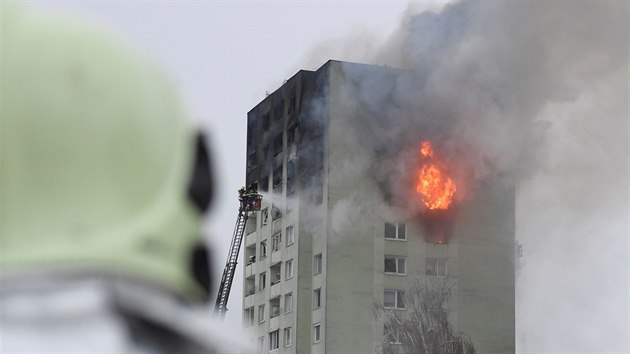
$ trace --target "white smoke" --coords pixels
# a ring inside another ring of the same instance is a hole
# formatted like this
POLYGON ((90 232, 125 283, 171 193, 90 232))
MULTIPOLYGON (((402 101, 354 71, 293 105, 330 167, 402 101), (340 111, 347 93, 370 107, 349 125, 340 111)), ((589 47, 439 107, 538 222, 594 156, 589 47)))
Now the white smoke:
MULTIPOLYGON (((357 161, 385 156, 389 150, 398 151, 412 139, 430 138, 454 160, 456 179, 478 181, 501 174, 510 176, 517 181, 517 237, 525 248, 517 283, 517 347, 519 352, 628 352, 628 45, 629 5, 628 1, 584 2, 484 2, 450 3, 439 10, 408 11, 399 28, 383 45, 368 55, 362 45, 358 60, 406 69, 403 73, 380 77, 353 66, 347 66, 348 88, 357 99, 353 104, 369 119, 362 131, 352 133, 366 135, 360 140, 369 146, 357 161)), ((387 174, 397 170, 398 161, 390 161, 387 174)), ((363 163, 356 168, 367 170, 363 163)))

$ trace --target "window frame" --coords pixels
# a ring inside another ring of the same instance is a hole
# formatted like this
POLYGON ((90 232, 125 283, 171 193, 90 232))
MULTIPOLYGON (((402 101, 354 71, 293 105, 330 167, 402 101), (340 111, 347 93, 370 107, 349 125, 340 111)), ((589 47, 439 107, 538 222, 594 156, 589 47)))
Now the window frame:
POLYGON ((267 256, 267 239, 260 241, 259 254, 259 259, 261 260, 266 258, 267 256))
POLYGON ((323 270, 323 257, 322 253, 317 253, 319 254, 314 255, 313 260, 313 273, 314 275, 321 274, 323 270))
POLYGON ((384 258, 384 273, 390 275, 406 275, 406 257, 404 256, 392 255, 385 255, 384 258), (392 272, 387 270, 385 264, 386 263, 388 258, 393 259, 394 259, 395 269, 396 270, 392 272), (404 270, 402 273, 400 270, 400 261, 402 261, 404 270))
POLYGON ((313 324, 313 343, 317 343, 321 342, 321 322, 320 322, 313 324))
POLYGON ((286 227, 286 247, 287 247, 291 245, 295 242, 294 227, 293 225, 286 227))
POLYGON ((277 230, 272 236, 272 245, 271 250, 272 248, 272 253, 280 250, 281 239, 282 237, 281 230, 277 230))
POLYGON ((406 223, 399 223, 385 222, 384 231, 384 237, 386 240, 399 241, 407 241, 407 236, 406 223), (394 237, 388 237, 388 235, 387 231, 388 225, 390 225, 394 227, 394 237), (402 236, 401 238, 401 234, 402 232, 402 236))
POLYGON ((292 327, 285 327, 283 331, 284 342, 284 346, 287 347, 293 346, 292 345, 292 327), (288 337, 288 341, 287 339, 288 337))
POLYGON ((265 304, 262 304, 258 306, 258 323, 263 323, 266 321, 265 308, 265 304))
POLYGON ((279 329, 276 329, 276 330, 269 332, 269 351, 279 350, 280 346, 280 336, 279 329), (275 336, 275 341, 274 339, 275 336), (275 343, 275 348, 274 346, 275 343))
POLYGON ((289 280, 289 279, 293 278, 294 274, 293 265, 293 259, 288 259, 290 260, 285 261, 285 280, 289 280))
POLYGON ((312 308, 315 309, 321 308, 321 286, 320 288, 314 289, 313 290, 313 299, 312 308))
POLYGON ((258 290, 261 291, 265 289, 266 287, 266 271, 259 273, 259 285, 258 290))
POLYGON ((448 275, 448 258, 427 257, 425 260, 425 276, 446 278, 448 275), (429 270, 429 262, 434 262, 433 269, 435 270, 434 274, 428 274, 429 270))
POLYGON ((404 290, 392 289, 384 289, 383 303, 383 307, 387 309, 404 310, 406 309, 406 305, 404 302, 404 296, 405 292, 404 290), (394 294, 394 306, 387 306, 386 302, 385 301, 385 294, 389 292, 394 294), (400 301, 402 304, 402 308, 399 303, 400 301))
POLYGON ((292 312, 293 308, 293 299, 292 292, 290 292, 284 295, 284 314, 292 312), (287 298, 291 300, 287 302, 287 298))

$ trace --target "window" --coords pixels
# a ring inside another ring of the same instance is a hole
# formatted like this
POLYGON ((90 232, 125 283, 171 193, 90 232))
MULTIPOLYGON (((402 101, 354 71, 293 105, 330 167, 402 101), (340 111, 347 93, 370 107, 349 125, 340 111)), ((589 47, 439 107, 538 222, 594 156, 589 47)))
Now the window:
POLYGON ((283 149, 283 135, 284 134, 280 133, 275 137, 274 138, 272 144, 273 153, 274 157, 281 153, 283 149))
POLYGON ((255 286, 255 276, 251 276, 247 278, 246 279, 246 296, 248 296, 254 294, 255 292, 256 287, 255 286))
POLYGON ((320 342, 321 338, 321 325, 318 323, 313 326, 313 342, 316 343, 320 342))
POLYGON ((281 263, 279 262, 270 267, 271 285, 274 285, 280 282, 281 278, 281 263))
POLYGON ((267 224, 268 222, 268 217, 269 215, 268 208, 266 208, 261 211, 261 226, 263 226, 267 224))
POLYGON ((280 247, 281 239, 281 232, 279 231, 275 233, 274 234, 272 237, 272 252, 278 251, 280 247))
POLYGON ((279 330, 276 330, 269 333, 269 340, 270 338, 269 349, 271 350, 275 350, 279 348, 279 330))
POLYGON ((441 258, 426 258, 426 262, 425 267, 426 268, 425 273, 427 276, 446 277, 448 272, 447 263, 447 259, 441 258))
POLYGON ((277 167, 273 170, 273 186, 274 188, 281 185, 282 183, 282 177, 283 177, 282 173, 283 173, 282 169, 282 165, 277 167))
POLYGON ((404 296, 404 291, 398 290, 384 290, 384 301, 383 306, 386 308, 405 309, 404 296))
POLYGON ((321 288, 320 288, 313 290, 313 308, 319 308, 321 305, 321 288))
POLYGON ((262 127, 263 131, 267 130, 269 128, 270 124, 270 115, 271 114, 267 113, 263 115, 262 120, 262 127))
POLYGON ((270 318, 273 318, 279 316, 280 312, 280 296, 278 296, 270 300, 270 318))
POLYGON ((384 324, 384 341, 391 344, 401 344, 400 339, 399 332, 394 328, 388 324, 384 324))
POLYGON ((294 227, 292 226, 290 226, 286 228, 286 245, 288 246, 294 243, 294 227))
POLYGON ((293 303, 292 297, 292 293, 287 293, 284 298, 284 305, 285 313, 288 313, 292 311, 293 303))
POLYGON ((243 320, 245 324, 245 327, 249 327, 253 325, 254 323, 254 307, 251 307, 244 310, 244 318, 243 320))
POLYGON ((406 274, 406 261, 405 257, 399 256, 385 256, 384 261, 384 273, 401 274, 406 274))
MULTIPOLYGON (((282 216, 282 213, 279 207, 277 206, 272 206, 272 220, 274 220, 274 221, 278 219, 282 216)), ((275 225, 274 223, 274 227, 275 229, 275 225)))
POLYGON ((285 262, 285 280, 289 279, 293 277, 293 260, 289 260, 285 262))
POLYGON ((265 321, 265 304, 261 304, 263 305, 259 305, 258 310, 258 319, 259 323, 261 323, 265 321))
POLYGON ((260 191, 265 192, 267 192, 269 188, 269 176, 264 176, 266 177, 261 178, 260 187, 260 191))
POLYGON ((290 347, 292 344, 292 328, 290 327, 288 327, 284 329, 284 343, 285 347, 290 347))
POLYGON ((322 255, 321 253, 314 256, 314 264, 313 268, 314 270, 314 274, 318 274, 322 272, 322 255))
POLYGON ((264 272, 259 274, 259 290, 261 290, 265 289, 266 285, 266 272, 264 272))
POLYGON ((264 240, 260 242, 260 259, 262 259, 266 258, 267 254, 267 247, 266 240, 264 240))
POLYGON ((384 235, 386 239, 402 240, 406 240, 406 225, 403 223, 390 223, 386 222, 385 224, 384 235))
POLYGON ((258 354, 262 354, 264 350, 264 336, 260 336, 262 337, 258 337, 257 348, 257 352, 258 354))

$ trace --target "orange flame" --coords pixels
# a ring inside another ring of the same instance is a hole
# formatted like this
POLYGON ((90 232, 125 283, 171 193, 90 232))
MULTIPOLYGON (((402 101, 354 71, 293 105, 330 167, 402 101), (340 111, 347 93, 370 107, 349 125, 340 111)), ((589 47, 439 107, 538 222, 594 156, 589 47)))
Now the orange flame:
POLYGON ((433 150, 430 142, 427 140, 422 142, 420 151, 424 159, 429 161, 424 162, 420 170, 416 187, 417 193, 421 195, 422 200, 429 209, 448 209, 452 201, 453 196, 456 190, 456 186, 450 177, 446 176, 436 165, 430 162, 433 156, 433 150))

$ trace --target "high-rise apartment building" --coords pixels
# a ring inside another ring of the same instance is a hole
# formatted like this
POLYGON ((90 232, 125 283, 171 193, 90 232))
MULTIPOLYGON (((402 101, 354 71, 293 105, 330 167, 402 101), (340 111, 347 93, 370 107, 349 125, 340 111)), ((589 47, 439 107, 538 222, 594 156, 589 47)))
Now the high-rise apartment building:
MULTIPOLYGON (((300 71, 248 112, 246 185, 256 185, 263 198, 262 210, 249 218, 245 237, 243 311, 244 326, 257 334, 259 352, 298 353, 377 353, 386 339, 383 323, 375 319, 373 310, 375 301, 404 316, 407 310, 403 295, 411 278, 426 280, 445 278, 453 287, 448 316, 455 329, 469 336, 478 352, 513 352, 515 343, 514 300, 514 189, 510 182, 497 178, 469 187, 467 199, 458 202, 447 216, 436 219, 411 211, 400 201, 401 197, 418 198, 416 191, 401 176, 406 171, 393 169, 396 152, 405 150, 413 130, 405 128, 406 121, 399 112, 405 108, 397 93, 414 74, 392 68, 330 61, 315 71, 300 71)), ((415 167, 408 166, 412 176, 415 167)))

